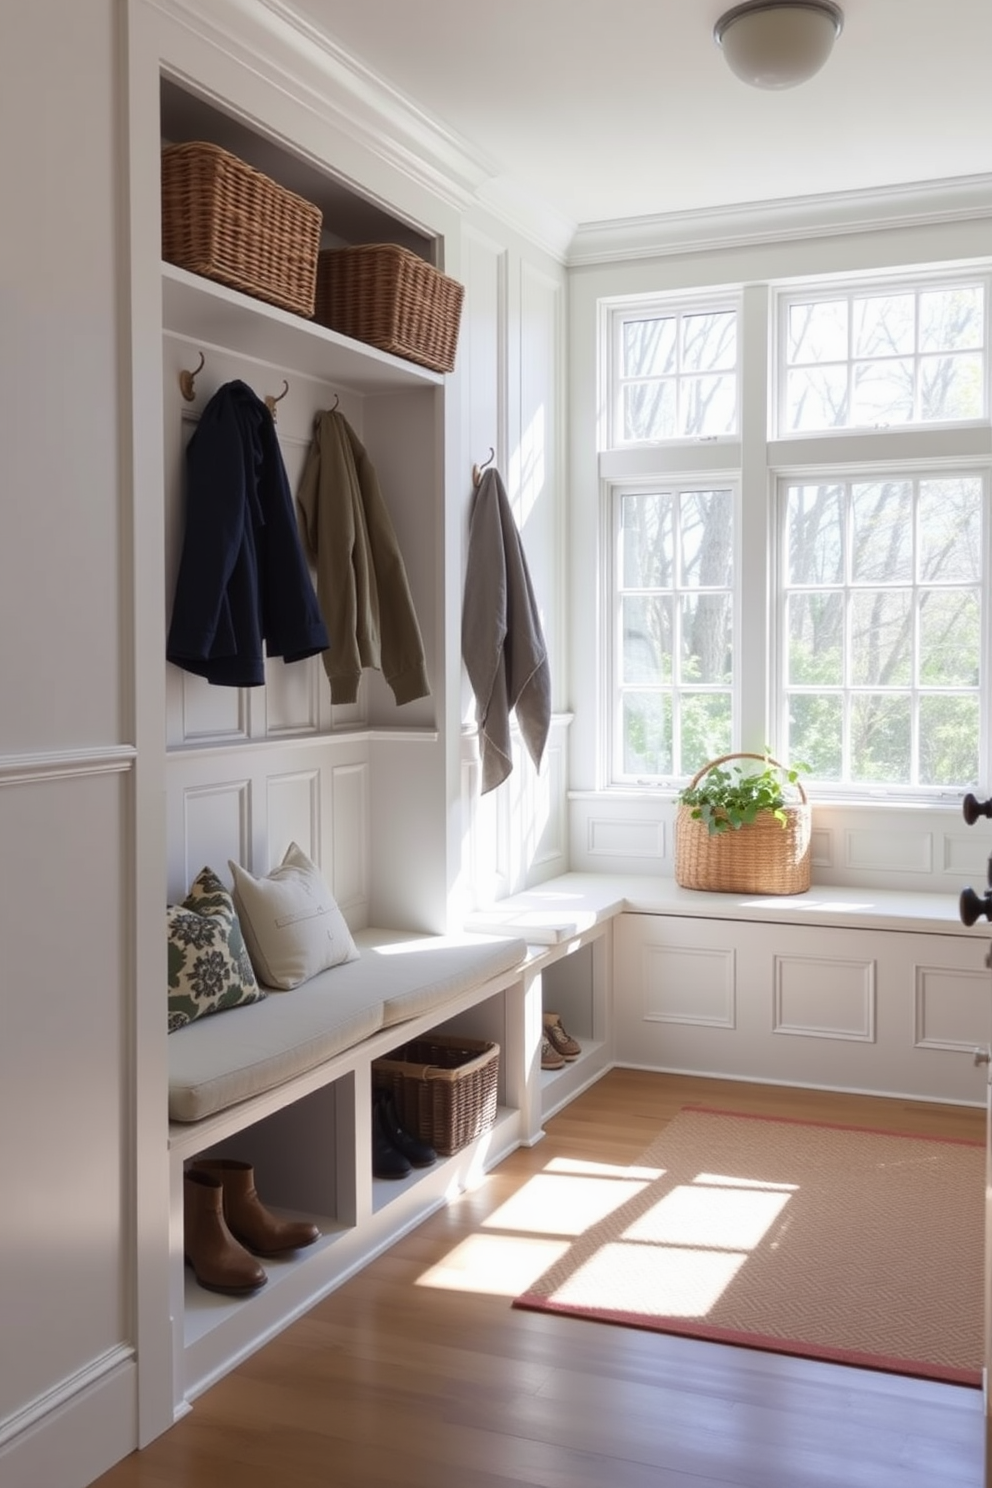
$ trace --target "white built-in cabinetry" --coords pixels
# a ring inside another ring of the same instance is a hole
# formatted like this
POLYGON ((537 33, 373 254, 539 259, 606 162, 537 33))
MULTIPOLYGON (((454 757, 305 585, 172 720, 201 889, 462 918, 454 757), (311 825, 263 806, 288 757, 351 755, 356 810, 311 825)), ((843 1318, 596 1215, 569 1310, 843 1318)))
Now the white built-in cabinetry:
POLYGON ((992 987, 984 959, 986 940, 948 929, 927 933, 893 916, 886 921, 852 904, 849 924, 825 928, 806 922, 798 910, 792 924, 766 900, 762 908, 726 909, 725 915, 623 914, 616 929, 617 1057, 625 1065, 794 1085, 979 1104, 985 1099, 985 1068, 974 1063, 975 1050, 987 1051, 992 1030, 992 987))
MULTIPOLYGON (((276 405, 277 430, 292 489, 296 489, 317 411, 338 405, 373 458, 403 554, 425 644, 432 697, 398 708, 380 677, 366 674, 356 705, 333 709, 319 657, 300 663, 267 662, 264 689, 223 689, 169 666, 166 702, 166 822, 169 896, 178 899, 204 863, 226 877, 230 857, 264 874, 294 839, 319 864, 356 933, 370 922, 419 931, 444 928, 447 861, 436 823, 445 819, 445 740, 436 722, 444 699, 444 377, 169 264, 162 265, 166 600, 170 604, 182 535, 183 453, 201 407, 221 383, 240 377, 261 396, 285 394, 276 405), (376 817, 389 799, 402 804, 387 832, 376 817), (195 371, 202 357, 191 403, 181 389, 181 373, 195 371)), ((447 1026, 496 1040, 506 1052, 496 1129, 477 1145, 397 1184, 372 1180, 369 1061, 431 1023, 380 1036, 326 1069, 193 1126, 173 1125, 170 1132, 171 1281, 176 1409, 374 1254, 521 1138, 523 984, 509 980, 466 1001, 447 1026), (266 1262, 267 1284, 250 1299, 232 1299, 202 1290, 182 1261, 183 1165, 208 1151, 250 1160, 264 1201, 282 1212, 310 1215, 322 1231, 318 1243, 293 1257, 266 1262)), ((385 239, 434 252, 437 246, 343 187, 333 176, 166 80, 162 86, 163 143, 198 137, 219 143, 324 208, 326 243, 385 239)))
MULTIPOLYGON (((224 690, 170 666, 166 680, 166 837, 171 898, 185 894, 189 882, 205 863, 227 878, 227 859, 264 874, 293 839, 318 863, 356 934, 371 924, 399 929, 444 930, 448 889, 456 868, 447 842, 451 781, 459 782, 460 733, 446 725, 451 673, 459 674, 460 571, 449 570, 446 532, 445 453, 453 401, 447 378, 190 273, 162 263, 163 453, 165 462, 165 588, 170 605, 182 538, 183 453, 200 409, 213 391, 229 378, 247 381, 259 396, 285 394, 276 405, 278 438, 294 490, 309 443, 314 413, 337 403, 363 440, 377 470, 406 566, 424 640, 433 696, 398 709, 381 678, 366 672, 356 705, 333 708, 320 660, 267 663, 265 688, 224 690), (191 403, 181 384, 203 359, 191 403)), ((610 925, 604 921, 569 943, 536 949, 522 971, 466 994, 438 1020, 426 1016, 365 1041, 331 1065, 195 1125, 173 1124, 169 1132, 171 1308, 174 1408, 177 1409, 520 1142, 537 1141, 542 1120, 608 1068, 610 925), (499 1111, 495 1127, 454 1157, 398 1182, 375 1180, 371 1173, 371 1059, 433 1027, 500 1044, 499 1111), (268 1281, 256 1295, 236 1300, 201 1289, 182 1260, 183 1171, 187 1161, 205 1153, 234 1156, 252 1163, 262 1200, 278 1211, 314 1218, 321 1239, 295 1256, 265 1263, 268 1281), (560 1012, 584 1053, 559 1073, 538 1068, 542 1005, 560 1012)), ((206 138, 229 149, 324 208, 325 242, 394 240, 440 262, 443 244, 338 181, 329 171, 170 81, 162 81, 162 142, 206 138)))

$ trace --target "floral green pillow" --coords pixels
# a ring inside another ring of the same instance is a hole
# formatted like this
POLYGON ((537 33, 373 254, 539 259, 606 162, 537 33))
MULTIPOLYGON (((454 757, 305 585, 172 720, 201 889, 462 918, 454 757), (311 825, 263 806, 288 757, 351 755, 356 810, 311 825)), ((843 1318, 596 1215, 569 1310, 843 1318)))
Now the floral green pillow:
POLYGON ((168 959, 168 1028, 169 1034, 201 1017, 264 999, 266 993, 259 987, 242 935, 232 896, 211 868, 203 868, 182 904, 167 907, 168 959))

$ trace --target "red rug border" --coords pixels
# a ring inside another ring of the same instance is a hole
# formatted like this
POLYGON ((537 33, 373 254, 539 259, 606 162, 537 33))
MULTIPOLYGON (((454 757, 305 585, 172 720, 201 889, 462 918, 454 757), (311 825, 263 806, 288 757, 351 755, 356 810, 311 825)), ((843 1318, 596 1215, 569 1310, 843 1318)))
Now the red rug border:
POLYGON ((834 1363, 981 1389, 983 1382, 982 1372, 953 1366, 945 1366, 833 1348, 710 1326, 689 1324, 673 1318, 649 1318, 644 1314, 629 1314, 619 1311, 565 1305, 546 1300, 537 1294, 524 1293, 510 1302, 513 1308, 635 1328, 642 1331, 660 1333, 799 1357, 815 1362, 834 1363))
MULTIPOLYGON (((654 1332, 803 1358, 813 1362, 832 1363, 980 1389, 984 1382, 983 1371, 838 1349, 700 1324, 690 1324, 675 1318, 650 1318, 644 1314, 558 1304, 536 1293, 526 1292, 511 1300, 511 1308, 636 1328, 642 1331, 654 1332)), ((978 1148, 986 1146, 984 1141, 952 1136, 938 1136, 808 1118, 724 1109, 695 1103, 685 1103, 675 1115, 681 1112, 770 1122, 978 1148)), ((653 1141, 661 1140, 670 1122, 666 1122, 653 1141)))

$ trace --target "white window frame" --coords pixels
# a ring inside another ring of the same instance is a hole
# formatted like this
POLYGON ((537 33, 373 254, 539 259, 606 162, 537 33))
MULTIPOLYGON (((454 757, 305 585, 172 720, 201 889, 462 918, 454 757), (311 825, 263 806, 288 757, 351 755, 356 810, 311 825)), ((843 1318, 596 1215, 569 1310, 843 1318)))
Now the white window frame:
MULTIPOLYGON (((769 438, 802 442, 813 439, 845 437, 860 433, 870 433, 886 426, 848 424, 840 427, 798 433, 788 430, 785 424, 787 351, 789 310, 794 305, 845 297, 853 301, 865 295, 897 294, 929 288, 981 285, 984 289, 983 343, 985 366, 982 413, 973 420, 910 421, 887 428, 894 436, 913 431, 973 429, 987 424, 992 406, 990 340, 992 325, 992 277, 988 269, 946 268, 936 271, 931 270, 893 275, 848 275, 794 282, 773 289, 772 322, 773 353, 770 379, 769 438)), ((849 346, 848 368, 852 365, 849 346)))
MULTIPOLYGON (((600 476, 605 594, 609 596, 602 629, 603 782, 609 789, 677 789, 688 777, 634 781, 623 773, 622 727, 617 683, 616 490, 641 485, 732 486, 737 490, 736 511, 733 704, 737 730, 733 750, 785 747, 784 655, 780 493, 789 482, 847 477, 855 468, 868 476, 928 469, 932 475, 981 474, 986 485, 980 699, 979 779, 992 780, 992 453, 992 263, 991 259, 893 272, 872 272, 757 280, 741 286, 704 287, 699 294, 686 291, 600 300, 600 476), (982 419, 906 424, 884 428, 844 428, 781 436, 779 386, 785 334, 783 306, 820 297, 978 282, 985 286, 984 411, 982 419), (616 377, 622 321, 669 313, 731 307, 738 309, 738 435, 630 443, 618 439, 620 398, 616 377)), ((960 800, 964 789, 816 782, 817 796, 851 802, 941 805, 960 800)))
POLYGON ((681 444, 711 444, 732 443, 740 439, 742 380, 741 293, 735 288, 704 292, 697 295, 660 296, 610 303, 607 314, 608 346, 605 386, 608 392, 606 426, 601 446, 612 450, 677 446, 681 444), (634 440, 623 438, 623 391, 629 380, 621 376, 623 327, 626 323, 673 316, 680 317, 691 314, 711 314, 730 311, 737 316, 737 356, 734 371, 736 430, 730 434, 696 436, 679 434, 656 440, 634 440))

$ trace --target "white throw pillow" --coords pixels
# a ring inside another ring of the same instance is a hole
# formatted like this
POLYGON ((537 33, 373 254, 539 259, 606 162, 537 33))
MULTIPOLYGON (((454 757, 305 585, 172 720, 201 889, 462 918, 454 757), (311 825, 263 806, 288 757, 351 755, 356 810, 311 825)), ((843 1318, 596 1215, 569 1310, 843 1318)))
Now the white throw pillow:
POLYGON ((323 970, 360 957, 345 920, 317 867, 294 842, 288 849, 281 865, 262 878, 256 878, 234 861, 228 861, 233 878, 233 895, 245 940, 256 974, 263 985, 289 991, 323 970))

